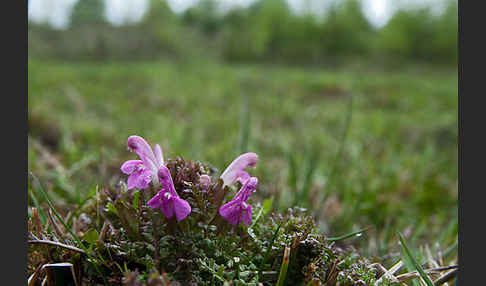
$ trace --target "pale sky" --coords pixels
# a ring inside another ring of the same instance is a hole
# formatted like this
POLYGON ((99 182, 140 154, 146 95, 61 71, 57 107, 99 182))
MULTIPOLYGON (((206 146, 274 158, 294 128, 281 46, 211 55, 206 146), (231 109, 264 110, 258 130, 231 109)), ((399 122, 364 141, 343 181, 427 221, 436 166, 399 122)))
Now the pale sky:
MULTIPOLYGON (((29 0, 29 19, 35 22, 46 22, 57 28, 66 28, 69 24, 69 18, 73 7, 78 0, 29 0)), ((378 27, 384 25, 393 14, 394 7, 399 6, 409 6, 431 4, 438 9, 440 9, 441 0, 362 0, 364 12, 372 24, 378 27)), ((143 16, 149 7, 149 0, 105 0, 105 16, 108 21, 115 25, 121 25, 125 23, 139 21, 143 16)), ((308 10, 316 12, 325 11, 328 4, 335 0, 287 0, 290 6, 294 11, 299 12, 308 10)), ((180 12, 196 4, 199 0, 168 0, 168 4, 173 11, 180 12)), ((256 0, 218 0, 222 9, 226 10, 236 6, 247 6, 256 0)))

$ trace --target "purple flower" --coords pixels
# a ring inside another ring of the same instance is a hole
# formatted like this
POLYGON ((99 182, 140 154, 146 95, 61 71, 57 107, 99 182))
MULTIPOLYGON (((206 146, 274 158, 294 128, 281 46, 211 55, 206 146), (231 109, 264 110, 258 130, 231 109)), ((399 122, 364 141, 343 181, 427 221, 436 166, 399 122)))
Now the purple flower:
POLYGON ((223 179, 224 185, 230 185, 237 181, 239 181, 243 184, 250 178, 249 174, 244 170, 249 167, 255 167, 258 161, 258 156, 254 153, 244 153, 235 159, 226 169, 222 174, 221 177, 223 179))
POLYGON ((255 177, 251 177, 245 181, 242 187, 238 193, 234 197, 231 201, 221 206, 219 210, 219 214, 235 226, 239 225, 240 221, 243 221, 246 226, 248 226, 252 219, 252 210, 251 205, 248 204, 247 201, 249 197, 256 189, 259 180, 255 177))
POLYGON ((128 189, 135 187, 139 189, 146 189, 152 180, 156 185, 158 183, 157 172, 159 168, 163 165, 163 156, 161 148, 158 144, 154 145, 154 151, 147 142, 141 136, 130 136, 127 141, 128 150, 135 151, 141 160, 127 160, 121 167, 121 171, 129 176, 127 181, 128 189))
POLYGON ((158 171, 158 175, 162 189, 151 199, 146 204, 153 209, 160 209, 163 214, 169 219, 173 216, 174 212, 177 220, 180 221, 187 217, 191 212, 191 207, 188 202, 180 198, 177 193, 174 186, 170 172, 168 168, 162 165, 158 171))
MULTIPOLYGON (((235 159, 225 170, 220 177, 224 182, 223 186, 231 185, 237 181, 243 184, 251 177, 244 169, 251 167, 255 167, 258 161, 258 155, 254 153, 244 153, 235 159)), ((207 186, 210 182, 210 177, 206 175, 200 175, 200 183, 207 186)))

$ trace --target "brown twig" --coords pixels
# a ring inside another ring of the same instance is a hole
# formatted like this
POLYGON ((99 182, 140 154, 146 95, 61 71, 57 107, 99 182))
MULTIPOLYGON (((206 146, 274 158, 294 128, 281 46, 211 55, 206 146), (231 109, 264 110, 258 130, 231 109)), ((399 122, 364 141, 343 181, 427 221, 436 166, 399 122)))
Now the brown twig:
POLYGON ((446 273, 440 277, 435 281, 434 280, 434 285, 438 285, 437 286, 449 281, 455 277, 457 275, 458 269, 454 269, 446 273))
POLYGON ((86 252, 83 250, 79 248, 65 244, 48 240, 28 240, 28 243, 35 244, 46 244, 60 247, 74 251, 85 254, 86 252))
MULTIPOLYGON (((408 273, 407 273, 397 276, 396 275, 396 279, 400 281, 405 281, 414 278, 421 277, 419 273, 417 271, 413 271, 408 273)), ((458 268, 458 265, 450 265, 452 266, 441 267, 430 269, 426 269, 423 271, 427 274, 430 274, 439 272, 458 268)))

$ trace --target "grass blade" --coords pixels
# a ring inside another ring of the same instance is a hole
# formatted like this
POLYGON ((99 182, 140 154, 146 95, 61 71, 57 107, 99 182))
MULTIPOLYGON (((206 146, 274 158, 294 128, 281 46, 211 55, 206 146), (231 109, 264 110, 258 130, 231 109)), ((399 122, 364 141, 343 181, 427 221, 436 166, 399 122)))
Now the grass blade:
POLYGON ((33 203, 37 209, 43 226, 44 225, 45 225, 47 221, 46 216, 43 209, 41 207, 31 188, 29 188, 29 194, 31 197, 33 203))
POLYGON ((420 264, 416 261, 405 242, 401 233, 398 233, 402 248, 407 258, 411 261, 413 265, 420 275, 427 285, 428 286, 434 286, 434 284, 431 280, 426 274, 420 264))
POLYGON ((360 230, 347 234, 341 236, 328 238, 327 241, 331 242, 346 239, 351 237, 360 235, 369 229, 370 228, 367 228, 360 230))
POLYGON ((289 247, 285 247, 284 254, 280 271, 279 276, 277 281, 276 286, 283 286, 284 284, 288 268, 289 265, 290 253, 291 248, 289 247))
MULTIPOLYGON (((89 257, 93 257, 89 252, 89 250, 82 243, 78 237, 71 230, 63 219, 55 209, 47 194, 40 183, 36 176, 31 172, 29 172, 30 176, 34 180, 38 187, 38 189, 42 194, 47 202, 50 208, 55 215, 64 226, 66 229, 72 236, 75 240, 79 247, 85 251, 88 256, 89 257)), ((109 284, 106 278, 98 267, 94 261, 91 261, 96 270, 102 277, 105 285, 109 285, 109 284)))
POLYGON ((83 250, 87 251, 86 247, 83 245, 79 239, 72 231, 68 226, 63 219, 55 209, 52 203, 47 194, 44 190, 42 186, 36 176, 31 172, 30 171, 30 175, 37 185, 39 190, 44 197, 44 198, 47 202, 50 208, 54 214, 59 220, 76 241, 79 247, 83 248, 83 250))

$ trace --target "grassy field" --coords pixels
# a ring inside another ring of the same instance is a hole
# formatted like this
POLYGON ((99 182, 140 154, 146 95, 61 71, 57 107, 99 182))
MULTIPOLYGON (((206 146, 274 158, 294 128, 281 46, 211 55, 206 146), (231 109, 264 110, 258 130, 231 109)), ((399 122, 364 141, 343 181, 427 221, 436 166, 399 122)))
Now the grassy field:
POLYGON ((256 152, 261 158, 254 172, 261 182, 257 193, 262 200, 274 196, 274 207, 282 210, 295 205, 305 207, 315 216, 322 231, 332 236, 370 227, 363 237, 353 239, 365 256, 382 256, 399 250, 397 231, 401 231, 414 248, 427 242, 436 251, 452 245, 457 239, 457 144, 458 124, 457 71, 418 66, 389 70, 358 66, 345 69, 327 69, 208 63, 148 62, 142 63, 65 63, 29 59, 28 75, 29 143, 29 167, 59 204, 80 204, 99 186, 115 184, 123 177, 118 167, 126 160, 134 156, 126 150, 126 137, 136 134, 162 146, 165 157, 182 157, 207 163, 221 171, 239 154, 246 151, 256 152))

